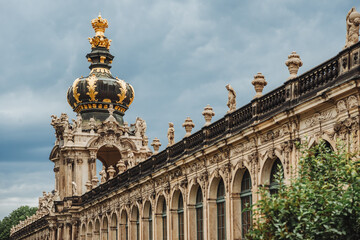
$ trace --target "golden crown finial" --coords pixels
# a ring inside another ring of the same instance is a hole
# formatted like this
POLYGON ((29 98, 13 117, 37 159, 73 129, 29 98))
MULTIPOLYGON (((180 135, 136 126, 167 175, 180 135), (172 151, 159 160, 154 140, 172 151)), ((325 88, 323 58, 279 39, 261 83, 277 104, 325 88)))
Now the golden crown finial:
POLYGON ((92 48, 100 47, 104 47, 108 50, 111 44, 111 40, 107 39, 104 35, 105 29, 108 28, 108 21, 105 19, 101 17, 101 15, 100 11, 98 17, 92 20, 91 22, 93 27, 95 31, 95 35, 93 38, 89 38, 89 42, 90 42, 92 48))
POLYGON ((105 29, 108 28, 108 21, 105 19, 101 17, 101 14, 100 11, 98 17, 92 20, 91 22, 93 27, 95 31, 95 36, 104 36, 105 29))

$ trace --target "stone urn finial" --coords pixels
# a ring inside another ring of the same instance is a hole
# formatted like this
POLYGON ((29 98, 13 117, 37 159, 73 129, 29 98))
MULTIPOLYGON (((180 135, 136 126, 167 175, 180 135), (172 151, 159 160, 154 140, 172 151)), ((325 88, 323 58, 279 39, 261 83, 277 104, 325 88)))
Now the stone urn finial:
POLYGON ((97 177, 98 176, 93 176, 92 181, 91 179, 92 184, 92 188, 98 187, 97 186, 99 182, 99 181, 97 177))
POLYGON ((160 141, 159 139, 155 137, 152 143, 151 142, 151 146, 152 146, 154 150, 154 154, 157 154, 161 145, 160 141))
POLYGON ((288 80, 291 79, 298 77, 297 76, 298 69, 303 65, 303 62, 301 60, 299 55, 294 51, 289 55, 288 54, 288 58, 285 63, 285 64, 288 68, 290 75, 288 79, 288 80))
POLYGON ((109 166, 107 172, 109 175, 109 180, 113 178, 116 172, 116 171, 113 166, 109 166))
POLYGON ((88 180, 85 185, 86 186, 86 190, 87 192, 91 190, 92 188, 92 186, 91 181, 88 180))
POLYGON ((205 122, 204 126, 207 126, 211 124, 211 120, 212 118, 215 114, 212 107, 208 104, 204 109, 204 111, 202 113, 203 117, 204 115, 205 122))
POLYGON ((261 97, 263 95, 262 93, 263 89, 267 84, 266 80, 265 79, 263 74, 259 72, 260 73, 256 73, 258 74, 254 76, 254 81, 253 79, 252 83, 254 86, 256 92, 256 96, 255 94, 254 99, 257 98, 261 97))
POLYGON ((185 121, 182 125, 183 128, 184 126, 186 133, 184 137, 187 137, 191 135, 191 133, 192 129, 196 126, 195 125, 191 119, 189 118, 191 117, 187 117, 185 120, 185 121))
POLYGON ((116 165, 116 166, 118 169, 118 174, 120 174, 125 171, 126 167, 126 166, 123 160, 121 158, 116 165))

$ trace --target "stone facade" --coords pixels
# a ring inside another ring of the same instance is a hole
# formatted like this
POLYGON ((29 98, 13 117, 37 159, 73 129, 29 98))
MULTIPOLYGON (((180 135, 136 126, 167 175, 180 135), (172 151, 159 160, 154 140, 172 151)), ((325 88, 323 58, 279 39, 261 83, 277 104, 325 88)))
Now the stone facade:
MULTIPOLYGON (((62 114, 60 118, 53 116, 52 124, 55 130, 57 140, 50 156, 55 165, 54 169, 56 182, 55 192, 44 195, 41 201, 42 207, 35 216, 12 229, 12 239, 170 239, 226 239, 241 239, 248 223, 242 209, 242 204, 245 199, 255 202, 260 198, 256 193, 260 186, 271 187, 271 177, 275 164, 280 164, 284 170, 285 183, 294 174, 300 154, 295 143, 307 141, 310 146, 323 138, 335 149, 337 139, 343 140, 352 151, 359 151, 359 103, 360 65, 359 60, 360 44, 356 43, 342 50, 339 54, 298 77, 293 69, 291 76, 283 85, 264 95, 259 94, 247 105, 231 111, 214 123, 209 123, 213 114, 212 109, 204 127, 195 133, 188 134, 180 141, 173 144, 169 141, 169 146, 163 151, 153 154, 148 147, 148 140, 146 136, 146 122, 140 119, 130 127, 126 124, 121 124, 114 119, 111 105, 107 120, 94 122, 87 130, 82 129, 81 116, 70 125, 66 115, 62 114), (96 175, 95 159, 100 159, 104 166, 100 183, 96 175), (44 204, 45 195, 48 201, 44 204)), ((155 141, 157 148, 161 142, 155 141)))

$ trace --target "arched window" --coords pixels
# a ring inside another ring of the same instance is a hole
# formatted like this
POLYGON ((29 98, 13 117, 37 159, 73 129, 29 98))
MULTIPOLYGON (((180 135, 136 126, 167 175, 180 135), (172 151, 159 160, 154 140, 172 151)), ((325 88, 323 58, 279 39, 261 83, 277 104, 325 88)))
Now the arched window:
POLYGON ((167 219, 166 206, 165 199, 163 202, 162 217, 162 232, 163 240, 166 240, 167 238, 167 219))
POLYGON ((246 170, 243 176, 241 184, 241 190, 240 194, 241 202, 241 212, 242 232, 242 236, 244 239, 252 223, 251 211, 249 208, 252 203, 252 194, 251 189, 252 187, 250 174, 248 170, 246 170))
POLYGON ((203 240, 203 201, 202 192, 200 186, 199 186, 197 191, 196 200, 196 206, 195 204, 196 212, 196 232, 197 240, 203 240))
POLYGON ((217 226, 218 240, 226 240, 226 221, 225 202, 225 189, 223 180, 221 179, 218 185, 217 194, 216 205, 217 203, 217 226))
POLYGON ((149 237, 149 238, 147 239, 152 240, 153 231, 152 224, 152 210, 150 205, 149 210, 149 217, 148 221, 149 227, 148 225, 149 233, 148 231, 149 237))
POLYGON ((281 161, 277 158, 273 164, 271 171, 270 178, 270 187, 269 185, 270 194, 272 195, 278 192, 279 187, 279 183, 276 181, 276 177, 281 170, 283 169, 281 161))
POLYGON ((183 202, 183 198, 181 193, 180 193, 178 201, 178 208, 177 212, 178 216, 178 226, 179 240, 184 240, 184 215, 183 202))
POLYGON ((139 216, 139 212, 140 211, 136 210, 137 211, 136 215, 137 213, 136 218, 136 239, 139 240, 140 238, 139 231, 140 233, 140 225, 139 216))

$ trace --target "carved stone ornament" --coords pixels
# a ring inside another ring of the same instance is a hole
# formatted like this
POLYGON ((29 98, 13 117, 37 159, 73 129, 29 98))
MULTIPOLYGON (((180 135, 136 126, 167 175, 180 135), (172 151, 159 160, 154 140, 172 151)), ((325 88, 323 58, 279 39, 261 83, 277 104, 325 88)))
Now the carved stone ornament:
POLYGON ((354 95, 352 95, 348 97, 347 102, 348 108, 350 109, 358 107, 359 103, 358 102, 358 98, 354 95))
POLYGON ((290 131, 290 129, 289 124, 285 123, 287 124, 282 125, 282 127, 274 130, 271 130, 264 134, 260 136, 261 142, 262 143, 266 143, 272 141, 289 133, 290 131))
POLYGON ((306 127, 310 127, 314 126, 320 122, 321 121, 329 120, 335 118, 337 115, 336 111, 332 109, 317 113, 316 113, 311 117, 306 120, 305 119, 305 123, 306 127))

